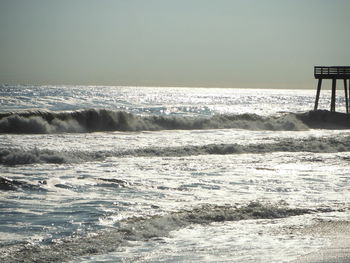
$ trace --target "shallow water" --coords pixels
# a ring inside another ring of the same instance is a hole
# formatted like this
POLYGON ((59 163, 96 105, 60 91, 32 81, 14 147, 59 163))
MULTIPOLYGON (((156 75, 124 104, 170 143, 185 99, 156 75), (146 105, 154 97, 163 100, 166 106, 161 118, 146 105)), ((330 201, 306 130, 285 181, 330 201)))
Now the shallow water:
MULTIPOLYGON (((0 94, 2 118, 0 122, 0 172, 2 181, 0 192, 0 257, 2 262, 16 262, 19 258, 24 262, 139 262, 292 262, 303 256, 328 246, 331 242, 330 238, 303 230, 321 222, 349 222, 349 190, 350 134, 347 129, 313 129, 296 114, 313 109, 314 91, 163 88, 106 87, 2 86, 0 94), (9 111, 21 111, 21 114, 8 114, 9 111)), ((321 97, 320 108, 329 108, 328 90, 321 97)))

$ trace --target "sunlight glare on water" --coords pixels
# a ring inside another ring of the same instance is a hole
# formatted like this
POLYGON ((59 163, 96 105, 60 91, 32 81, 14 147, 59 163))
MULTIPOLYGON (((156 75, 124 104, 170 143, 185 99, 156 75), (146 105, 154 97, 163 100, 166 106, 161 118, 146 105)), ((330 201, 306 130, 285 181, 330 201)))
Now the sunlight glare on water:
MULTIPOLYGON (((313 109, 314 91, 229 89, 53 86, 2 86, 0 92, 1 99, 0 138, 0 206, 0 262, 15 262, 19 258, 24 262, 31 262, 37 259, 42 262, 292 262, 303 256, 330 245, 330 238, 320 233, 305 231, 320 223, 349 222, 349 178, 347 170, 350 158, 349 133, 347 129, 315 129, 298 117, 298 113, 313 109)), ((320 102, 320 108, 329 106, 326 90, 320 102)))

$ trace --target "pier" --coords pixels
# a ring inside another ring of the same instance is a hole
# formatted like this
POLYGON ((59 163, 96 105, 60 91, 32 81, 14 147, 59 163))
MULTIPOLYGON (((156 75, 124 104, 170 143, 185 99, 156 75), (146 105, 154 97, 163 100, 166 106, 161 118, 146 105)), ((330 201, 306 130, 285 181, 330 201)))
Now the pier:
POLYGON ((314 75, 316 79, 318 79, 316 98, 315 103, 314 110, 317 110, 320 93, 323 79, 332 79, 332 87, 331 100, 330 111, 335 113, 336 89, 336 83, 338 79, 343 80, 344 86, 345 99, 346 113, 349 114, 350 88, 350 66, 314 66, 314 75), (349 86, 347 83, 349 79, 349 86))

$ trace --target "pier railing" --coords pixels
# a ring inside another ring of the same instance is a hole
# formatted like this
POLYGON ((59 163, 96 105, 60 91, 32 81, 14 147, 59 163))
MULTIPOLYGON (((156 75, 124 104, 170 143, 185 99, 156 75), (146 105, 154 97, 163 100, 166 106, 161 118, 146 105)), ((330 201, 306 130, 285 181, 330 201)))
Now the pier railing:
POLYGON ((326 79, 349 79, 350 77, 350 66, 315 66, 314 69, 314 75, 316 79, 321 79, 319 78, 326 79))

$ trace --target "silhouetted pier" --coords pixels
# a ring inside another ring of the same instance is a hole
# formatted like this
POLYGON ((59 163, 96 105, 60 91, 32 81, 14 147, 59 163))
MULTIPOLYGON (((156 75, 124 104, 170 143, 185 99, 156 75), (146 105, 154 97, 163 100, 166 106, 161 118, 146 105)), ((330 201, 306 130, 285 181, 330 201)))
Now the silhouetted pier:
POLYGON ((350 66, 314 66, 314 76, 318 81, 316 97, 314 110, 317 110, 320 93, 321 88, 323 79, 332 79, 332 87, 331 102, 330 111, 335 112, 336 89, 336 80, 339 79, 343 80, 344 84, 344 88, 346 108, 346 113, 349 114, 350 86, 350 80, 349 82, 349 92, 347 82, 350 78, 350 66))

